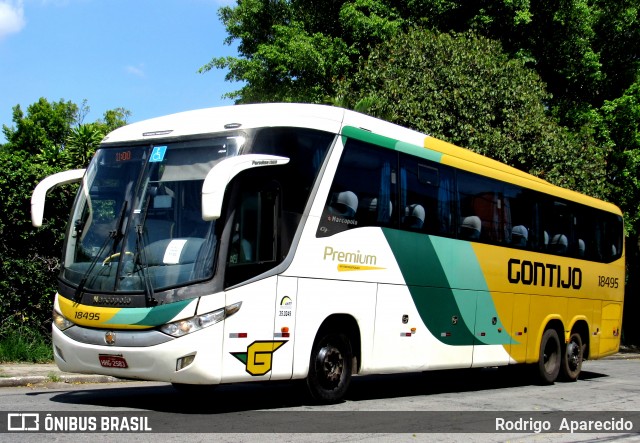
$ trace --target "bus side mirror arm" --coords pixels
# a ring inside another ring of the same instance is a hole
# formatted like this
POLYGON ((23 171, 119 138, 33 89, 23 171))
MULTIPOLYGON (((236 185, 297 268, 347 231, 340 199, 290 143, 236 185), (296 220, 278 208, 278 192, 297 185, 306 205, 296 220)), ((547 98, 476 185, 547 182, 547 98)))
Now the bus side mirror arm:
POLYGON ((35 227, 40 227, 42 226, 46 195, 50 189, 57 186, 81 181, 85 173, 85 169, 75 169, 57 173, 46 177, 37 185, 32 194, 31 201, 31 213, 32 225, 35 227))
POLYGON ((290 158, 263 154, 247 154, 228 158, 223 160, 214 166, 208 173, 204 181, 202 191, 202 217, 206 222, 220 218, 225 191, 227 186, 232 179, 241 172, 248 169, 265 166, 274 166, 287 164, 290 158))

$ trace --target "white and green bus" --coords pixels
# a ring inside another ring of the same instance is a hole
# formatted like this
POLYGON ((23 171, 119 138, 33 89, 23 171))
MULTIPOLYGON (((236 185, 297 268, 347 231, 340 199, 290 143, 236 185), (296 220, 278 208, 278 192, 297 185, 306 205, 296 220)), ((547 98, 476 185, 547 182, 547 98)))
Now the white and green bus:
POLYGON ((607 356, 619 351, 625 273, 622 212, 613 205, 556 186, 518 170, 421 133, 337 107, 296 104, 256 104, 198 110, 142 121, 118 129, 106 136, 86 170, 70 170, 44 179, 32 195, 32 224, 41 226, 47 189, 63 183, 81 182, 69 221, 53 315, 53 351, 56 363, 63 371, 104 374, 122 378, 171 382, 178 388, 252 381, 305 379, 314 398, 324 403, 342 400, 354 375, 529 364, 545 383, 578 379, 583 360, 607 356))

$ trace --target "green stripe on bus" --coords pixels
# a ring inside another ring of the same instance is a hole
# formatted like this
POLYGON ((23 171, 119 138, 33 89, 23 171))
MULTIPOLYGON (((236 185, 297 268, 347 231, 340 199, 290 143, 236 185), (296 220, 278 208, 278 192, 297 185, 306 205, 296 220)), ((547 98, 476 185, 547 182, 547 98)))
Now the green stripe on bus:
POLYGON ((429 236, 408 232, 383 228, 384 233, 391 248, 422 320, 433 336, 442 342, 449 345, 472 345, 474 341, 474 335, 463 320, 463 312, 467 313, 475 311, 474 307, 464 306, 469 302, 475 302, 475 297, 460 297, 456 299, 454 292, 450 287, 444 270, 429 236), (458 303, 463 304, 463 309, 459 307, 458 303))
MULTIPOLYGON (((476 340, 482 344, 503 344, 516 343, 508 335, 498 314, 483 272, 471 243, 464 241, 459 241, 441 237, 431 236, 430 238, 437 256, 441 261, 449 259, 451 263, 443 263, 443 268, 450 288, 465 288, 465 290, 453 290, 456 301, 469 297, 470 291, 476 299, 474 312, 463 311, 463 319, 474 320, 470 328, 477 331, 479 322, 486 326, 491 323, 491 319, 495 318, 497 323, 490 328, 482 327, 483 336, 475 334, 476 340)), ((471 303, 464 301, 457 306, 470 308, 471 303)))
POLYGON ((433 336, 443 343, 450 345, 497 344, 506 344, 514 342, 508 334, 498 332, 498 328, 504 330, 471 244, 466 242, 383 228, 382 230, 393 252, 416 307, 422 320, 433 336), (475 329, 476 319, 492 319, 496 317, 497 323, 491 328, 485 328, 483 336, 476 336, 475 329))
POLYGON ((426 159, 439 163, 441 162, 442 154, 436 151, 428 149, 423 146, 416 145, 405 142, 399 141, 395 139, 379 135, 363 129, 349 126, 345 126, 342 130, 343 139, 343 143, 347 142, 344 137, 356 139, 365 142, 413 155, 419 156, 426 159))
POLYGON ((189 304, 192 300, 185 300, 177 302, 148 308, 123 308, 104 324, 130 324, 144 326, 157 326, 162 325, 171 320, 189 304))

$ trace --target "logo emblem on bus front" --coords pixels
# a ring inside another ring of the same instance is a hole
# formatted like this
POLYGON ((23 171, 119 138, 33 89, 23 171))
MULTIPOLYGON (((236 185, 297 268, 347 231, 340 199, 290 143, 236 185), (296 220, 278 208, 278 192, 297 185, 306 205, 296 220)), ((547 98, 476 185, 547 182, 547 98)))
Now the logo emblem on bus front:
POLYGON ((105 335, 104 339, 106 344, 110 345, 114 345, 116 342, 116 336, 115 332, 111 331, 109 331, 105 333, 105 335))
POLYGON ((244 364, 246 368, 246 372, 253 376, 261 376, 267 374, 272 368, 273 353, 288 341, 269 341, 255 341, 247 347, 247 352, 230 352, 234 357, 244 364))

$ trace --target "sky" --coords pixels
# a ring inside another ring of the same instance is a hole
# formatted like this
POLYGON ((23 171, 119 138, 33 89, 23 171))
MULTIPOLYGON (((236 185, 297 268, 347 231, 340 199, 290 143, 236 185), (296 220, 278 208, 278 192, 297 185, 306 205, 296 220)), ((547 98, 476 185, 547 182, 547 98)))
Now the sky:
MULTIPOLYGON (((197 71, 214 57, 237 55, 235 46, 225 45, 226 31, 217 14, 220 6, 234 4, 233 0, 0 0, 0 125, 13 126, 12 108, 19 104, 23 111, 42 97, 53 103, 62 99, 81 105, 84 99, 91 110, 83 122, 88 123, 102 118, 105 111, 121 107, 131 111, 130 123, 158 116, 192 109, 233 104, 232 100, 222 98, 222 94, 239 89, 240 84, 224 81, 226 71, 216 69, 202 74, 197 71)), ((7 141, 0 131, 0 144, 7 141)))

